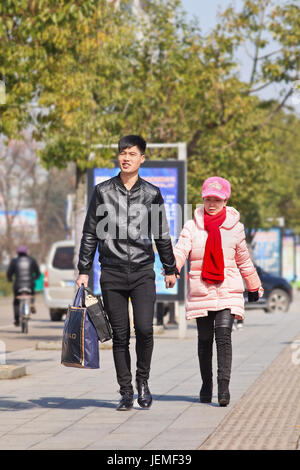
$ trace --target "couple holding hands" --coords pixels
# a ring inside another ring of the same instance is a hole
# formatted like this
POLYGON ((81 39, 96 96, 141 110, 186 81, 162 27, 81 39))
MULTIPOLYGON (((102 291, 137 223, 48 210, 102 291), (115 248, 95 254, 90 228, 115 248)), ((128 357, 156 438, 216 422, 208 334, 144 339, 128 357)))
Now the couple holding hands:
POLYGON ((245 239, 244 225, 240 224, 238 211, 226 205, 231 193, 230 183, 226 179, 214 176, 204 181, 202 191, 203 205, 195 210, 194 219, 187 221, 182 230, 176 246, 172 247, 162 196, 159 188, 139 177, 139 168, 145 160, 146 142, 142 137, 135 135, 122 137, 118 144, 118 160, 120 171, 118 175, 95 186, 84 223, 79 255, 77 285, 87 285, 97 245, 101 267, 100 284, 104 303, 113 331, 113 356, 121 397, 117 407, 117 411, 130 410, 133 406, 134 389, 132 384, 131 361, 129 349, 130 333, 128 302, 130 297, 132 303, 137 355, 136 384, 139 406, 149 408, 153 402, 148 383, 153 346, 153 323, 156 294, 152 235, 164 270, 166 288, 173 288, 185 262, 189 259, 190 267, 186 304, 186 319, 196 319, 198 335, 198 353, 202 385, 200 391, 200 403, 211 403, 213 391, 212 357, 214 336, 216 340, 218 371, 218 401, 221 406, 227 406, 230 400, 229 385, 231 372, 232 352, 231 334, 234 318, 242 319, 244 314, 244 279, 250 302, 258 300, 262 287, 255 268, 250 258, 245 239), (124 238, 124 226, 128 228, 137 214, 129 208, 142 206, 148 232, 139 237, 130 236, 129 230, 124 238), (114 213, 115 232, 113 237, 108 230, 105 234, 99 232, 99 222, 105 218, 109 222, 109 210, 101 211, 100 207, 113 208, 126 216, 117 220, 114 213), (152 207, 160 208, 155 218, 151 217, 152 207))

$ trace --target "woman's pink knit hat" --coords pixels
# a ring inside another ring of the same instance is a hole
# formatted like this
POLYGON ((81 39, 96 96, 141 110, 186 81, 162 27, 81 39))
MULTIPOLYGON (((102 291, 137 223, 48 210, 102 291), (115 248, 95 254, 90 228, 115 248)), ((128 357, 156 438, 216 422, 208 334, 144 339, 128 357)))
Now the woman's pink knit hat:
POLYGON ((224 200, 230 199, 229 198, 231 194, 231 187, 229 181, 221 177, 215 176, 214 176, 205 180, 203 184, 202 191, 202 196, 203 198, 211 196, 214 196, 224 200))

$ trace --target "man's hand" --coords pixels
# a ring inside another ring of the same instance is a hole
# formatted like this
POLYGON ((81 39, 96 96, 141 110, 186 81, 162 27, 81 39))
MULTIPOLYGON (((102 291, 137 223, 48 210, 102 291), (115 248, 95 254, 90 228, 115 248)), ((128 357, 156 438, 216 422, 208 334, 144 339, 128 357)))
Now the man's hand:
POLYGON ((77 287, 81 287, 82 283, 83 284, 85 285, 83 286, 87 288, 88 286, 89 275, 81 274, 77 277, 76 282, 77 287))
POLYGON ((174 287, 174 286, 176 283, 176 275, 174 274, 170 275, 166 275, 165 278, 165 284, 166 288, 170 288, 174 287))

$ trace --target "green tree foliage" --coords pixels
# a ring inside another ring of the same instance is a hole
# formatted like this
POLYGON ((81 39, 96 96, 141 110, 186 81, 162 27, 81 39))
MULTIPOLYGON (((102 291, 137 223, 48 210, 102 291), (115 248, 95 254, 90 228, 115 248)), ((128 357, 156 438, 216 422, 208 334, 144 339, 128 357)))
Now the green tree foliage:
POLYGON ((32 72, 36 64, 27 23, 23 16, 29 14, 28 7, 30 2, 24 0, 16 2, 9 0, 0 3, 0 79, 5 82, 6 90, 6 100, 5 104, 0 106, 0 133, 9 136, 13 135, 17 132, 22 130, 28 121, 29 113, 28 105, 31 101, 35 92, 32 80, 32 72))
MULTIPOLYGON (((76 163, 78 175, 84 175, 87 167, 107 165, 113 153, 109 150, 98 149, 94 145, 115 143, 123 133, 142 133, 149 142, 187 141, 188 147, 188 185, 189 203, 201 204, 200 186, 206 177, 216 174, 230 179, 233 190, 231 203, 241 211, 245 224, 252 229, 267 223, 267 214, 279 214, 286 207, 280 195, 270 198, 274 185, 274 177, 287 175, 285 165, 276 152, 275 127, 271 127, 279 113, 282 124, 282 113, 292 93, 292 84, 299 76, 299 6, 292 0, 278 7, 269 0, 245 0, 241 12, 229 7, 224 11, 212 32, 204 37, 197 22, 188 22, 182 10, 180 0, 147 0, 142 15, 133 15, 129 1, 121 0, 117 9, 115 3, 104 0, 16 0, 3 2, 0 7, 0 76, 7 84, 8 96, 7 105, 1 108, 1 132, 7 135, 19 129, 34 116, 35 138, 46 143, 40 154, 44 166, 64 167, 71 161, 76 163), (246 47, 251 57, 249 80, 241 79, 237 56, 239 47, 246 47), (274 83, 281 85, 283 94, 276 99, 264 100, 256 94, 274 83), (276 49, 270 50, 270 40, 276 41, 276 49), (31 109, 34 104, 38 107, 35 115, 31 109)), ((295 214, 288 219, 298 225, 295 214)), ((298 147, 288 153, 292 159, 298 147)), ((160 159, 171 155, 160 152, 160 159)), ((294 187, 290 194, 297 194, 294 187)))
POLYGON ((281 112, 273 118, 269 125, 269 127, 272 137, 272 141, 274 145, 273 155, 273 163, 271 171, 272 179, 275 183, 269 189, 265 202, 267 206, 275 208, 271 214, 269 210, 269 217, 283 216, 287 227, 293 228, 296 233, 300 234, 300 220, 299 216, 300 212, 300 123, 296 116, 281 112))
MULTIPOLYGON (((222 72, 216 76, 213 85, 218 91, 210 101, 210 107, 215 113, 214 125, 197 142, 197 148, 191 157, 191 197, 196 203, 197 195, 197 182, 212 173, 220 174, 230 179, 233 184, 233 194, 230 202, 238 207, 242 214, 243 220, 250 229, 268 225, 268 217, 278 213, 278 197, 270 200, 269 196, 276 186, 272 169, 277 166, 274 133, 270 133, 269 123, 286 105, 293 91, 293 81, 298 78, 299 68, 299 51, 297 47, 300 38, 299 15, 299 7, 290 1, 283 7, 275 7, 270 0, 246 0, 241 11, 237 12, 233 7, 229 8, 221 15, 219 23, 209 36, 204 40, 204 50, 211 52, 206 55, 215 63, 215 69, 222 72), (237 72, 237 52, 240 47, 245 47, 249 56, 250 72, 248 81, 242 80, 237 72), (281 96, 271 100, 258 98, 255 92, 261 91, 275 83, 281 84, 281 96), (271 37, 273 46, 274 50, 270 47, 271 37), (225 70, 223 64, 228 65, 225 70)), ((284 165, 281 171, 285 172, 284 165)))
POLYGON ((246 226, 256 228, 268 224, 268 216, 278 212, 278 197, 270 201, 269 191, 274 188, 274 164, 276 146, 268 124, 286 105, 292 93, 292 84, 297 77, 299 61, 296 45, 299 38, 299 18, 296 14, 297 7, 292 3, 280 8, 274 7, 269 0, 258 1, 245 1, 243 9, 239 12, 230 7, 221 16, 219 22, 209 36, 203 37, 198 24, 188 24, 180 10, 180 2, 167 2, 167 6, 158 12, 155 2, 147 2, 147 20, 143 26, 144 37, 136 52, 136 58, 134 90, 128 105, 128 118, 125 129, 129 131, 134 126, 151 141, 186 141, 188 145, 188 186, 189 201, 196 205, 201 203, 200 185, 206 177, 217 174, 230 179, 233 189, 231 203, 240 210, 246 226), (249 81, 241 80, 236 52, 243 46, 253 50, 249 63, 250 67, 249 81), (254 93, 275 83, 281 83, 283 95, 277 99, 263 100, 254 93), (276 51, 270 50, 270 37, 276 41, 276 51), (139 82, 144 84, 139 96, 135 95, 139 82), (136 120, 135 108, 139 110, 139 120, 136 120))
MULTIPOLYGON (((36 105, 35 120, 36 129, 35 137, 45 142, 45 146, 41 153, 42 160, 48 168, 52 166, 64 167, 70 161, 75 161, 79 169, 86 169, 93 144, 109 142, 118 131, 119 112, 126 100, 126 89, 129 76, 128 57, 133 40, 127 12, 122 8, 116 9, 113 3, 102 0, 87 0, 74 2, 69 0, 19 0, 12 2, 6 2, 1 6, 2 26, 1 32, 13 52, 6 54, 3 47, 1 54, 5 61, 1 70, 2 76, 7 84, 8 94, 7 110, 12 113, 12 107, 17 104, 17 89, 24 103, 36 105)), ((12 129, 4 124, 12 121, 11 116, 2 112, 2 132, 9 133, 12 129)), ((95 156, 96 165, 103 164, 105 160, 95 156)), ((20 117, 16 117, 20 128, 24 124, 20 117)), ((25 107, 24 113, 29 110, 25 107)))

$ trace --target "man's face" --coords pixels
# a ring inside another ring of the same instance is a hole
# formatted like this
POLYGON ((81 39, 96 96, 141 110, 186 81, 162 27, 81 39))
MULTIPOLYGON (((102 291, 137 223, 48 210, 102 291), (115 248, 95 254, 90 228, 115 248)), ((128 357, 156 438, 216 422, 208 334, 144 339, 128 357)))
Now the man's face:
POLYGON ((132 146, 134 147, 127 148, 122 151, 118 156, 118 161, 120 169, 123 174, 127 174, 129 175, 135 173, 139 170, 141 164, 144 163, 145 159, 145 155, 142 154, 137 146, 132 146))

